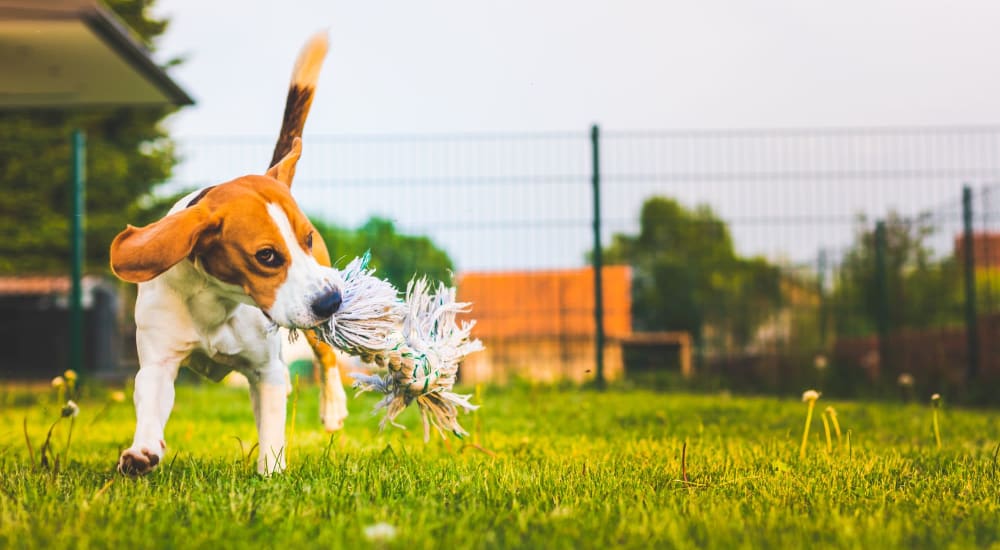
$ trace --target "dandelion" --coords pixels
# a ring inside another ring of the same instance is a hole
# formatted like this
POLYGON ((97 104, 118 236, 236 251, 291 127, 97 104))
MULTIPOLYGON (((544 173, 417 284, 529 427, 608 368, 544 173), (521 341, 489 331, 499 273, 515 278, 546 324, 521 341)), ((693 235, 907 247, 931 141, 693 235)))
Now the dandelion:
POLYGON ((911 374, 904 372, 897 377, 897 384, 899 387, 901 393, 901 397, 904 403, 908 403, 913 397, 913 391, 915 383, 915 379, 911 374))
POLYGON ((937 447, 940 450, 942 446, 939 427, 938 414, 938 409, 940 408, 941 398, 940 394, 936 393, 931 396, 933 428, 937 447))
POLYGON ((68 369, 62 374, 66 381, 66 386, 67 396, 70 397, 74 396, 74 391, 76 387, 76 382, 78 377, 76 372, 72 369, 68 369))
POLYGON ((126 397, 124 391, 115 391, 110 394, 110 400, 117 403, 121 403, 125 401, 126 397))
POLYGON ((57 376, 52 379, 51 384, 52 388, 56 389, 56 403, 62 403, 66 396, 66 388, 67 384, 65 378, 62 376, 57 376))
POLYGON ((396 530, 394 526, 385 522, 380 522, 364 528, 364 536, 368 541, 377 543, 390 541, 396 537, 396 530))
POLYGON ((828 454, 832 454, 833 451, 831 434, 830 425, 827 419, 827 415, 825 413, 821 415, 821 417, 823 423, 825 436, 827 445, 827 450, 828 454))
POLYGON ((79 413, 79 407, 74 401, 70 400, 65 403, 60 412, 60 415, 50 427, 47 433, 45 440, 39 449, 40 461, 41 466, 47 469, 52 468, 55 473, 58 473, 60 461, 65 465, 71 442, 72 432, 76 417, 79 413), (67 436, 66 446, 61 458, 52 451, 52 437, 55 427, 65 418, 70 418, 70 427, 67 436), (49 454, 53 455, 53 462, 50 463, 49 454))
POLYGON ((839 449, 841 445, 841 435, 842 435, 836 411, 832 406, 828 406, 824 412, 829 417, 833 427, 837 440, 837 445, 839 449))
POLYGON ((569 518, 573 516, 574 511, 572 507, 557 505, 550 513, 550 517, 561 519, 565 518, 569 518))
POLYGON ((72 418, 77 416, 79 413, 79 406, 73 401, 70 399, 62 409, 61 414, 62 417, 68 417, 72 418))
POLYGON ((814 390, 806 390, 802 396, 802 400, 808 404, 807 416, 804 431, 802 443, 800 450, 800 458, 804 458, 805 456, 811 422, 816 400, 820 398, 820 393, 814 390))
POLYGON ((78 378, 77 372, 71 369, 67 369, 63 374, 63 376, 66 381, 67 386, 71 389, 74 387, 76 382, 78 378))
POLYGON ((824 355, 820 354, 815 356, 814 361, 814 366, 817 371, 824 371, 828 366, 828 358, 824 355))
POLYGON ((63 456, 63 463, 65 464, 68 457, 75 420, 79 413, 80 409, 78 405, 72 400, 68 400, 61 412, 61 418, 69 417, 70 421, 70 426, 67 434, 67 438, 63 456))

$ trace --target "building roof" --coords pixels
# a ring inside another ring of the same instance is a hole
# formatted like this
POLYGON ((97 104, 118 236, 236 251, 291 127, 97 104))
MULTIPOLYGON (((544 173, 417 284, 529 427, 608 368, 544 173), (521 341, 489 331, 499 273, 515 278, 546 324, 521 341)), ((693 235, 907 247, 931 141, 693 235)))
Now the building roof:
MULTIPOLYGON (((974 261, 977 268, 996 268, 1000 267, 1000 232, 976 232, 972 234, 972 247, 974 261)), ((965 239, 964 234, 960 234, 955 237, 954 248, 954 253, 959 262, 964 262, 966 253, 965 248, 965 239)))
MULTIPOLYGON (((480 338, 557 337, 590 337, 595 335, 593 270, 588 268, 561 270, 509 272, 464 272, 458 278, 457 300, 472 302, 472 312, 468 317, 477 320, 473 335, 480 338)), ((602 275, 606 334, 611 337, 623 337, 631 333, 631 269, 626 266, 608 266, 603 268, 602 275)))
POLYGON ((0 0, 0 75, 0 109, 55 108, 117 106, 191 105, 194 101, 151 58, 146 48, 114 13, 95 0, 0 0))
MULTIPOLYGON (((54 295, 67 295, 71 287, 71 279, 67 276, 9 276, 0 278, 0 296, 31 296, 54 295)), ((83 278, 84 292, 101 284, 101 278, 88 276, 83 278)))

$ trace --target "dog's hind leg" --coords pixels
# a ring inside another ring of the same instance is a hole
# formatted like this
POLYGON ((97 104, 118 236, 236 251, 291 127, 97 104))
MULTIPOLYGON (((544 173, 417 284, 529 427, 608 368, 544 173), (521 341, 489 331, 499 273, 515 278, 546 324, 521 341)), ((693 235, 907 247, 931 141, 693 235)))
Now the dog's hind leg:
POLYGON ((347 407, 347 397, 340 374, 336 354, 330 345, 321 341, 310 331, 303 331, 316 356, 319 364, 321 389, 320 402, 320 417, 325 429, 331 432, 341 429, 348 414, 347 407))

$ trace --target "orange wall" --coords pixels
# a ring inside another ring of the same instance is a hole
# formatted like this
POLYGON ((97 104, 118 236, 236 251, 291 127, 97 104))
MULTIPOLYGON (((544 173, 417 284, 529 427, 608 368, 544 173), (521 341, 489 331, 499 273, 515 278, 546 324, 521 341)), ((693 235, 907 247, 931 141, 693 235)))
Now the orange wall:
MULTIPOLYGON (((550 336, 584 336, 594 334, 594 320, 593 271, 589 268, 578 269, 520 272, 465 272, 458 277, 458 301, 472 302, 472 313, 466 317, 478 320, 473 335, 483 339, 550 336)), ((602 269, 605 318, 605 330, 608 336, 621 337, 631 333, 631 269, 627 266, 607 266, 602 269)))

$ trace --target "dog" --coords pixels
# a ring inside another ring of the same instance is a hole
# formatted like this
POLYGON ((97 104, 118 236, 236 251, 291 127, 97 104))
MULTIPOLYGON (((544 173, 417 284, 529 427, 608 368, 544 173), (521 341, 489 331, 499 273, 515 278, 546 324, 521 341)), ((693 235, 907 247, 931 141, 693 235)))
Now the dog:
MULTIPOLYGON (((281 130, 269 168, 264 175, 249 175, 194 191, 179 201, 163 219, 140 228, 129 225, 110 244, 110 264, 116 277, 139 284, 135 310, 137 348, 140 367, 135 379, 134 399, 136 427, 132 445, 119 455, 118 471, 133 476, 151 472, 163 458, 166 448, 164 430, 174 402, 174 383, 181 365, 217 381, 233 370, 246 376, 259 439, 257 471, 265 476, 284 470, 286 402, 291 389, 288 370, 281 357, 282 337, 276 327, 307 329, 328 321, 341 305, 342 280, 331 264, 325 243, 291 196, 290 189, 302 148, 301 136, 328 45, 325 31, 310 38, 297 58, 289 88, 281 130)), ((302 331, 322 367, 321 416, 325 428, 332 431, 341 428, 347 414, 346 395, 340 379, 334 350, 308 330, 302 331)))

